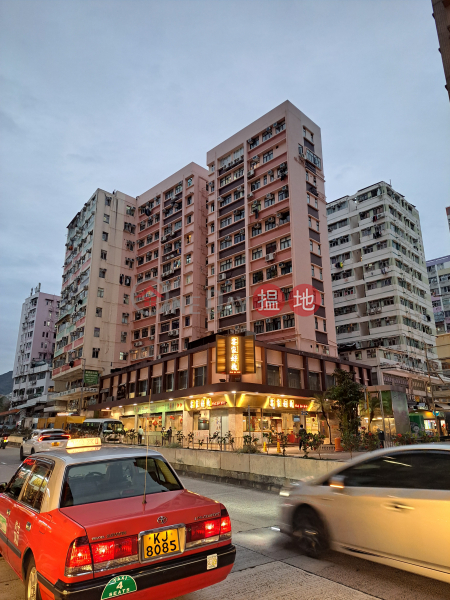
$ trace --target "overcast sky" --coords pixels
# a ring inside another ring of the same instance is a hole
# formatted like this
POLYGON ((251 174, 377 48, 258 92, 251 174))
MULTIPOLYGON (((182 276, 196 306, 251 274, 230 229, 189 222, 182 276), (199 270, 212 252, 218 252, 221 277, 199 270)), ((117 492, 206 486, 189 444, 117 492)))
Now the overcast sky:
POLYGON ((430 0, 118 0, 44 1, 0 0, 0 77, 1 307, 0 373, 12 369, 22 302, 40 281, 45 292, 60 293, 66 225, 98 187, 139 195, 189 162, 205 165, 206 151, 285 100, 290 100, 321 127, 327 197, 329 201, 381 180, 388 181, 420 210, 427 260, 450 253, 445 207, 450 204, 450 108, 430 0))

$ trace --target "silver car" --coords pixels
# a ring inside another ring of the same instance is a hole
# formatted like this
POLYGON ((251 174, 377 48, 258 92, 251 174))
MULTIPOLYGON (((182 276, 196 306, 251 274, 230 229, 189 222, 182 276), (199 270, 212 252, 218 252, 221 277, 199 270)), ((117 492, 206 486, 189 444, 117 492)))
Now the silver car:
POLYGON ((281 489, 281 531, 292 536, 305 554, 317 558, 328 548, 450 583, 450 444, 425 444, 418 446, 404 446, 371 452, 346 463, 326 476, 309 481, 301 481, 281 489))

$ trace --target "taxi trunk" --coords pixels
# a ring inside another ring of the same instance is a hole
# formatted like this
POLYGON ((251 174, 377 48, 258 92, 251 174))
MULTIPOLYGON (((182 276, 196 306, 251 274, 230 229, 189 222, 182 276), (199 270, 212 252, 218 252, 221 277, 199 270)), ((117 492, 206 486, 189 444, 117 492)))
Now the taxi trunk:
POLYGON ((169 560, 175 556, 184 555, 211 547, 230 543, 231 527, 228 515, 224 507, 220 503, 198 495, 183 489, 163 493, 147 494, 144 500, 142 495, 61 508, 61 512, 84 528, 91 546, 94 563, 94 576, 103 575, 106 569, 126 569, 135 566, 138 561, 142 563, 169 560))

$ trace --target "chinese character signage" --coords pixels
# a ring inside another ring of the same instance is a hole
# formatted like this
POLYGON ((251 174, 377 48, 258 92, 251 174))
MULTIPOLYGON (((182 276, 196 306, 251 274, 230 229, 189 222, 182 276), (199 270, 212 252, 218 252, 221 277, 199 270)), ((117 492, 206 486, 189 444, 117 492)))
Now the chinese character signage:
POLYGON ((268 407, 275 409, 303 409, 307 408, 307 404, 300 404, 296 401, 292 399, 283 398, 279 398, 269 397, 268 400, 268 407))
POLYGON ((309 284, 302 284, 295 287, 292 291, 289 297, 289 304, 294 313, 300 316, 308 316, 312 315, 317 311, 321 304, 321 296, 319 291, 309 284))
POLYGON ((216 372, 218 373, 238 375, 243 374, 255 373, 256 369, 254 335, 231 335, 229 336, 216 336, 216 372))
POLYGON ((84 373, 84 383, 90 386, 93 385, 98 385, 98 378, 99 374, 98 371, 90 370, 85 370, 84 373))
POLYGON ((284 296, 280 288, 273 284, 263 284, 256 289, 253 296, 253 308, 258 311, 258 313, 265 317, 272 317, 278 314, 282 310, 284 303, 284 296))
POLYGON ((199 409, 211 409, 215 407, 222 406, 226 406, 227 404, 226 400, 215 401, 211 398, 205 397, 204 398, 194 399, 190 400, 188 404, 188 410, 199 409))
MULTIPOLYGON (((269 283, 261 285, 257 288, 253 296, 253 308, 262 316, 268 318, 276 316, 284 309, 286 304, 284 295, 280 288, 274 284, 269 283)), ((300 284, 293 288, 288 299, 288 303, 291 310, 296 314, 303 317, 315 314, 321 305, 322 299, 319 291, 309 284, 300 284)))

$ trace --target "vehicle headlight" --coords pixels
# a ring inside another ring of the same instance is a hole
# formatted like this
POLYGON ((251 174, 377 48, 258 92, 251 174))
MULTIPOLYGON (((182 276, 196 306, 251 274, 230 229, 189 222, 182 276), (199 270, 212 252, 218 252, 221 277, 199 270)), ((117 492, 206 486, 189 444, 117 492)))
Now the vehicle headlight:
POLYGON ((287 490, 280 490, 279 495, 283 497, 290 497, 290 492, 287 490))

